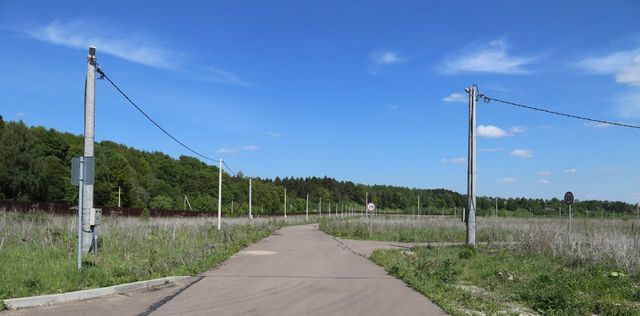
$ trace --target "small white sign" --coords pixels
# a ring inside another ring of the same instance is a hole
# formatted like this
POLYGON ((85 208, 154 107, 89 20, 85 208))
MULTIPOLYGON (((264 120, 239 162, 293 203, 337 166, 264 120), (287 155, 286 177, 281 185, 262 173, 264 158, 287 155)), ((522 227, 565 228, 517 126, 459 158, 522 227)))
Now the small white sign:
POLYGON ((373 212, 377 209, 376 208, 375 204, 371 203, 370 202, 367 206, 368 211, 373 212))

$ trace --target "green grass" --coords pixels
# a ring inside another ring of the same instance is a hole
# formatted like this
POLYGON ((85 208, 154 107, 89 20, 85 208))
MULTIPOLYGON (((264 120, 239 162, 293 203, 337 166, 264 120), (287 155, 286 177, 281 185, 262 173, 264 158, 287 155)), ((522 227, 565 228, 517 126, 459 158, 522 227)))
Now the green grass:
POLYGON ((282 221, 264 220, 254 220, 253 224, 225 224, 219 232, 211 218, 177 219, 149 219, 106 217, 100 227, 101 237, 99 256, 91 254, 85 257, 83 269, 79 272, 76 267, 76 239, 75 218, 66 216, 30 215, 0 212, 0 300, 9 298, 58 293, 118 284, 173 275, 193 275, 210 269, 241 249, 267 236, 282 226, 282 221))
MULTIPOLYGON (((466 237, 465 226, 459 220, 449 217, 424 217, 415 219, 411 217, 381 216, 373 220, 370 231, 368 220, 358 218, 347 220, 321 218, 320 223, 320 229, 326 233, 338 237, 350 239, 407 242, 464 242, 466 237)), ((507 241, 513 239, 514 235, 509 229, 478 229, 477 241, 507 241)))
POLYGON ((464 315, 470 311, 479 311, 492 315, 502 311, 515 314, 520 313, 509 308, 510 302, 515 302, 543 315, 640 315, 640 287, 638 276, 615 270, 609 266, 563 257, 551 257, 547 255, 517 252, 499 248, 472 248, 460 247, 430 248, 416 247, 410 252, 394 250, 378 250, 373 253, 371 260, 382 266, 391 274, 403 280, 412 287, 419 291, 453 315, 464 315), (463 288, 462 285, 472 285, 486 290, 493 295, 478 294, 463 288))

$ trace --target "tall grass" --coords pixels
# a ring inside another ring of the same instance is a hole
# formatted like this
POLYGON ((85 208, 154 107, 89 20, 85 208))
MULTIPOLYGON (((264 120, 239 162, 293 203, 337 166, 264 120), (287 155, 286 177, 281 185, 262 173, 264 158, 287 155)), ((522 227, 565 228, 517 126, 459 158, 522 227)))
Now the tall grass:
MULTIPOLYGON (((193 275, 211 268, 242 248, 270 234, 284 224, 283 220, 271 218, 256 218, 250 225, 247 219, 225 219, 222 229, 218 232, 214 218, 156 218, 146 219, 118 217, 104 217, 99 229, 100 234, 99 257, 92 254, 86 255, 83 270, 78 272, 76 266, 76 246, 77 232, 75 217, 46 215, 42 213, 24 214, 0 211, 0 299, 64 292, 88 288, 105 286, 172 275, 193 275)), ((305 217, 287 218, 287 223, 303 222, 305 217)))
MULTIPOLYGON (((613 269, 621 269, 635 274, 640 272, 640 221, 616 219, 581 219, 573 221, 572 234, 569 235, 567 221, 561 219, 485 217, 477 217, 477 241, 492 244, 499 244, 516 254, 536 253, 566 259, 577 264, 604 265, 613 269)), ((381 216, 371 221, 371 235, 369 231, 369 220, 362 218, 347 220, 322 220, 320 226, 322 230, 330 234, 347 238, 410 242, 465 242, 465 224, 453 217, 433 216, 381 216)))

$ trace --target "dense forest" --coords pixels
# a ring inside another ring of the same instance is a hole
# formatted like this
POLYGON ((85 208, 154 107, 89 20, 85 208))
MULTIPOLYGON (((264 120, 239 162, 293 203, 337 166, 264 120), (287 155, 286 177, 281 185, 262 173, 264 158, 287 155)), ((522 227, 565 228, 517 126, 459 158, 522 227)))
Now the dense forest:
MULTIPOLYGON (((163 153, 142 151, 109 141, 102 141, 95 144, 96 170, 94 193, 94 203, 98 206, 117 206, 119 189, 123 207, 133 207, 167 209, 183 209, 185 195, 194 210, 217 210, 218 167, 206 164, 195 158, 182 155, 177 160, 163 153)), ((28 127, 22 122, 4 122, 0 115, 0 200, 11 199, 39 202, 61 202, 76 203, 78 190, 70 181, 70 166, 72 157, 82 155, 83 137, 42 127, 28 127)), ((349 181, 338 181, 330 177, 278 178, 272 179, 253 179, 253 213, 279 213, 283 211, 284 189, 287 188, 287 208, 289 212, 300 212, 305 210, 306 195, 309 194, 310 210, 317 211, 321 199, 323 212, 349 207, 363 208, 366 194, 380 209, 408 213, 417 212, 419 195, 421 212, 438 213, 445 210, 449 213, 466 206, 466 197, 459 193, 444 189, 413 189, 402 187, 357 184, 349 181)), ((246 213, 248 208, 248 179, 240 173, 233 175, 223 172, 223 212, 239 214, 246 213)), ((532 212, 536 214, 556 213, 562 202, 557 199, 497 198, 498 207, 503 211, 520 212, 532 212)), ((635 207, 629 203, 605 201, 581 201, 575 205, 577 211, 633 214, 635 207)), ((490 213, 495 207, 496 197, 478 197, 477 204, 480 213, 490 213)))

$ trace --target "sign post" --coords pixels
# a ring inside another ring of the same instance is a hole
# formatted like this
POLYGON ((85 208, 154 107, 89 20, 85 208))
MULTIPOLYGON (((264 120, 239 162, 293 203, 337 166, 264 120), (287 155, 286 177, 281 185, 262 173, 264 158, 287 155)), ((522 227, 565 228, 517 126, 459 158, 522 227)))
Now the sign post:
POLYGON ((368 203, 367 206, 367 213, 372 212, 370 213, 372 214, 368 215, 369 219, 369 236, 371 239, 372 233, 372 220, 374 213, 376 210, 376 205, 373 203, 368 203))
POLYGON ((572 242, 572 205, 574 202, 574 197, 573 193, 569 191, 565 193, 564 198, 564 202, 568 205, 569 213, 568 229, 569 233, 569 239, 570 245, 572 242))
MULTIPOLYGON (((79 186, 78 209, 78 217, 77 222, 78 230, 77 253, 77 265, 78 271, 82 269, 83 232, 83 213, 84 193, 85 185, 94 185, 94 181, 95 157, 86 157, 82 156, 72 158, 72 168, 71 180, 72 184, 79 186)), ((93 235, 93 239, 97 242, 97 235, 93 235)))

